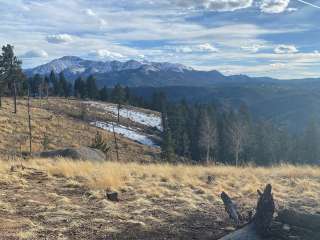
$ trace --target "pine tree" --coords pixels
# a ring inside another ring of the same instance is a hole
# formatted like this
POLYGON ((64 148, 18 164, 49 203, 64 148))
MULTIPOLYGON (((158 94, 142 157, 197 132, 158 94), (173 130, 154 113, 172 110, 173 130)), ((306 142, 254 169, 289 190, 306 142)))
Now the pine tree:
POLYGON ((170 162, 174 161, 174 147, 171 134, 170 128, 166 128, 163 133, 163 138, 161 146, 161 155, 163 160, 170 162))
POLYGON ((50 81, 48 76, 45 76, 44 81, 44 89, 46 96, 47 100, 49 96, 49 93, 50 81))
POLYGON ((168 118, 167 112, 164 110, 162 113, 162 122, 163 128, 161 150, 161 155, 162 159, 166 161, 171 162, 174 160, 174 156, 175 152, 174 145, 170 128, 168 118))
POLYGON ((88 98, 92 99, 96 99, 98 96, 98 89, 96 84, 96 80, 92 75, 88 77, 86 83, 87 92, 88 94, 88 98))
POLYGON ((107 88, 104 86, 103 88, 99 90, 99 100, 104 101, 108 101, 109 97, 109 94, 107 88))
POLYGON ((14 111, 12 112, 16 113, 17 111, 17 106, 16 102, 18 91, 19 85, 22 81, 26 79, 21 67, 22 62, 14 55, 14 50, 13 52, 14 47, 8 44, 8 45, 2 47, 2 53, 0 56, 0 79, 1 83, 0 84, 2 89, 3 89, 3 85, 8 85, 12 92, 14 104, 14 111))
POLYGON ((31 94, 35 96, 35 95, 40 96, 40 87, 43 80, 42 76, 40 74, 36 74, 32 77, 34 78, 29 79, 30 83, 28 84, 30 84, 30 88, 31 94))
POLYGON ((49 79, 51 85, 52 83, 52 89, 53 87, 52 91, 54 96, 58 96, 60 91, 59 81, 58 81, 56 76, 53 70, 50 72, 49 79))
POLYGON ((67 97, 68 91, 68 84, 63 72, 60 72, 59 76, 58 89, 58 95, 61 97, 67 97))
POLYGON ((92 144, 89 146, 92 148, 100 150, 105 154, 105 155, 107 159, 107 155, 111 148, 110 144, 105 141, 102 136, 100 132, 98 130, 97 132, 94 139, 93 140, 92 144))
POLYGON ((80 91, 81 83, 82 80, 81 77, 79 77, 75 80, 74 84, 74 88, 73 93, 74 93, 74 97, 79 98, 81 97, 80 91))
POLYGON ((305 130, 304 134, 303 135, 303 159, 302 161, 309 164, 314 164, 319 163, 320 157, 320 147, 319 149, 320 143, 320 131, 319 126, 314 118, 312 119, 311 119, 305 130))
POLYGON ((271 123, 263 121, 259 121, 261 122, 258 122, 256 128, 254 132, 255 134, 254 144, 255 150, 253 154, 253 160, 256 164, 265 166, 274 164, 276 161, 275 154, 276 156, 276 150, 275 145, 279 144, 278 143, 276 137, 275 131, 277 131, 271 123))
POLYGON ((130 103, 131 99, 131 94, 130 89, 127 85, 124 89, 124 100, 128 105, 130 103))
POLYGON ((72 83, 68 82, 67 81, 65 92, 65 96, 68 97, 72 96, 73 88, 73 87, 72 83))
POLYGON ((124 104, 125 100, 125 92, 124 90, 120 84, 116 84, 111 93, 111 98, 113 102, 121 105, 124 104))
POLYGON ((83 99, 87 97, 88 96, 88 92, 86 86, 86 82, 82 79, 80 78, 78 83, 79 91, 80 98, 83 99))

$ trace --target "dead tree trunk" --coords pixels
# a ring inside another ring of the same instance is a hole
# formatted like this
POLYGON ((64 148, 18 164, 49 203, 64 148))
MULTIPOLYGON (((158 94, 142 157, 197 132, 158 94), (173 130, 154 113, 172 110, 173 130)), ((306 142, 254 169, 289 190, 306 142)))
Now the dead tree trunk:
POLYGON ((28 102, 27 107, 28 115, 28 119, 29 135, 29 150, 31 156, 32 153, 32 133, 31 118, 30 103, 30 89, 28 89, 28 102))
POLYGON ((16 82, 17 81, 13 80, 13 90, 14 104, 14 112, 12 113, 16 114, 17 112, 17 89, 16 82))
MULTIPOLYGON (((272 223, 275 206, 272 194, 272 188, 270 184, 266 186, 266 187, 263 193, 258 190, 259 195, 258 205, 257 203, 256 213, 251 222, 240 229, 220 239, 221 240, 262 240, 264 236, 268 235, 271 224, 272 223)), ((228 195, 223 192, 221 195, 221 197, 225 205, 226 210, 231 218, 236 222, 237 226, 239 225, 241 217, 232 201, 228 195)))
POLYGON ((112 123, 113 130, 114 140, 116 152, 117 161, 119 161, 119 149, 116 135, 114 127, 114 124, 112 123))
POLYGON ((120 113, 121 105, 119 102, 117 105, 117 122, 119 126, 120 120, 120 113))

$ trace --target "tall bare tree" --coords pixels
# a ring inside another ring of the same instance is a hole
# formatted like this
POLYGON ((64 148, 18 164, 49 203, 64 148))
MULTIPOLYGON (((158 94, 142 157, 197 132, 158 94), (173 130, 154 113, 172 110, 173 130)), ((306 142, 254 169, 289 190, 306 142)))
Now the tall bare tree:
POLYGON ((237 166, 239 165, 240 155, 243 151, 246 143, 248 139, 248 124, 245 120, 244 118, 240 117, 240 115, 235 115, 237 116, 231 117, 228 127, 228 129, 230 144, 231 151, 233 152, 235 161, 235 165, 237 166))
POLYGON ((217 126, 213 119, 210 119, 207 112, 205 110, 202 115, 200 124, 199 129, 199 148, 203 150, 205 154, 205 161, 206 161, 208 165, 213 158, 214 161, 214 152, 217 145, 218 139, 218 135, 217 126))

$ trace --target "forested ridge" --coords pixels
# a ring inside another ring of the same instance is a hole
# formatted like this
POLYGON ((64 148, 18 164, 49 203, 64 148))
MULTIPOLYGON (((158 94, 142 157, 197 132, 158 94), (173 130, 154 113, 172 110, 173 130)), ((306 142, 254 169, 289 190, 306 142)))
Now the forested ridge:
POLYGON ((259 165, 268 165, 284 163, 309 164, 318 164, 320 159, 320 152, 318 148, 320 141, 320 133, 318 123, 310 116, 309 123, 300 134, 293 133, 284 127, 278 126, 270 121, 262 120, 253 120, 252 115, 245 104, 236 109, 231 107, 227 108, 222 108, 215 103, 192 103, 182 100, 178 102, 171 102, 161 90, 154 92, 151 98, 144 98, 133 94, 130 88, 118 84, 113 88, 98 88, 94 77, 90 75, 87 79, 77 78, 73 85, 64 78, 63 74, 56 75, 53 71, 49 76, 42 78, 39 74, 29 79, 29 83, 32 88, 32 95, 37 96, 43 95, 43 85, 46 90, 49 85, 48 94, 52 96, 68 97, 72 96, 81 99, 91 99, 115 103, 120 105, 130 105, 147 108, 161 112, 164 130, 162 134, 163 139, 162 146, 162 156, 164 160, 172 162, 184 161, 196 163, 221 163, 239 165, 252 163, 259 165))

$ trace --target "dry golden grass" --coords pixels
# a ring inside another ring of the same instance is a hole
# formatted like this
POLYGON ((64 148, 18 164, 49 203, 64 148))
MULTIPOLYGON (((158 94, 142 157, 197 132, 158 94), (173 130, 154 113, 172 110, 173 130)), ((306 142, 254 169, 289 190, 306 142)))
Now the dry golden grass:
POLYGON ((225 233, 230 225, 230 221, 225 213, 219 196, 222 190, 228 192, 239 204, 240 211, 245 214, 251 209, 255 207, 257 197, 256 190, 263 188, 266 183, 272 183, 274 190, 274 196, 277 204, 277 208, 290 207, 310 212, 320 212, 320 168, 311 166, 297 166, 285 165, 268 168, 216 166, 198 166, 159 164, 150 164, 107 162, 101 163, 86 161, 75 161, 64 159, 32 159, 22 162, 25 169, 18 168, 21 162, 0 161, 0 184, 2 192, 0 196, 0 215, 10 220, 5 230, 0 228, 0 235, 4 233, 17 239, 54 239, 58 236, 63 239, 121 239, 216 239, 225 233), (105 198, 105 190, 114 190, 119 192, 121 201, 117 203, 112 203, 105 198), (207 180, 208 176, 212 176, 213 182, 209 184, 207 180), (10 170, 12 165, 17 166, 14 172, 10 170))
MULTIPOLYGON (((29 165, 43 170, 54 176, 62 176, 75 179, 79 177, 83 178, 88 187, 95 190, 114 189, 119 189, 138 185, 137 191, 143 191, 148 194, 159 196, 164 194, 168 191, 186 189, 191 190, 198 195, 198 193, 209 199, 217 199, 219 195, 222 191, 227 191, 234 197, 238 199, 253 199, 255 202, 256 190, 263 188, 268 182, 273 185, 275 195, 280 205, 293 204, 302 201, 306 202, 306 206, 301 206, 308 210, 320 210, 320 206, 315 209, 313 205, 320 201, 320 167, 312 166, 302 166, 284 165, 266 168, 249 166, 240 168, 229 166, 196 166, 186 165, 152 164, 126 163, 112 162, 98 163, 87 161, 75 161, 64 159, 48 160, 36 159, 29 161, 29 165), (212 184, 207 183, 208 176, 212 176, 214 180, 212 184), (307 203, 311 203, 310 207, 307 203)), ((177 191, 175 195, 185 197, 184 194, 177 191)))

